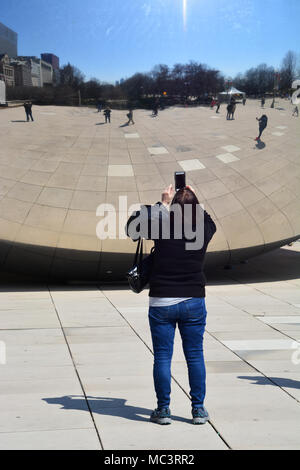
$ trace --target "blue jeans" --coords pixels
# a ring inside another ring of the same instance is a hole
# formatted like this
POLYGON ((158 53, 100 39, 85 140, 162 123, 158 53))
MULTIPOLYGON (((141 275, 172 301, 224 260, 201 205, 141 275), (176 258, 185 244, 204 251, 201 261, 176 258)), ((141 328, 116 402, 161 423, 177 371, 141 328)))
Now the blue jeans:
POLYGON ((205 329, 207 312, 204 298, 194 298, 175 305, 166 307, 149 307, 149 321, 151 330, 154 354, 154 364, 153 373, 155 389, 158 403, 158 408, 166 408, 170 406, 171 383, 171 363, 173 352, 174 339, 176 326, 178 324, 182 340, 183 348, 188 368, 190 389, 190 393, 193 407, 199 407, 203 406, 206 392, 206 372, 203 353, 203 338, 205 329))

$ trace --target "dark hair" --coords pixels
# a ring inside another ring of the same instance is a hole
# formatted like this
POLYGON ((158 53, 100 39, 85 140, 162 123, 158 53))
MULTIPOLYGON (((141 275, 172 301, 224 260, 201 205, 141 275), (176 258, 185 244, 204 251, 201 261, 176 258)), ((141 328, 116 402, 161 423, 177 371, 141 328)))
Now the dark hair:
POLYGON ((175 204, 179 204, 183 209, 185 204, 191 204, 194 206, 199 205, 199 201, 197 197, 193 191, 190 188, 186 187, 177 191, 172 201, 171 205, 175 204))
POLYGON ((171 203, 170 209, 172 209, 172 205, 176 205, 177 204, 181 206, 181 207, 183 219, 184 222, 184 208, 187 204, 192 206, 192 226, 195 227, 197 218, 196 219, 197 210, 199 210, 200 206, 199 200, 198 199, 196 195, 190 188, 186 187, 185 187, 176 192, 176 193, 171 203))

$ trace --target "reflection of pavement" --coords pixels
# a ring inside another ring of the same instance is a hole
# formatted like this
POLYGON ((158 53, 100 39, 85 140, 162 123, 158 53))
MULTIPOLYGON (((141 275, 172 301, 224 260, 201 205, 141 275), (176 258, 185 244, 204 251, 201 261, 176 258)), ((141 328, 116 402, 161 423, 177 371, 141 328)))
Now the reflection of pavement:
MULTIPOLYGON (((33 107, 34 123, 12 123, 25 117, 23 108, 8 109, 1 112, 0 129, 1 146, 0 153, 0 242, 0 264, 5 270, 18 271, 24 264, 36 274, 50 273, 77 279, 106 278, 116 277, 123 256, 123 272, 127 266, 126 254, 131 254, 135 248, 130 240, 97 240, 95 228, 100 219, 95 216, 98 205, 106 202, 116 205, 118 194, 128 195, 128 205, 135 203, 153 203, 159 199, 163 188, 174 181, 174 171, 186 170, 188 183, 194 187, 201 201, 217 223, 218 230, 209 248, 211 264, 229 264, 261 252, 279 241, 287 241, 300 233, 298 121, 291 117, 293 107, 283 117, 277 109, 265 108, 270 122, 263 136, 263 144, 254 142, 258 129, 256 118, 262 114, 259 102, 249 100, 246 106, 238 105, 234 121, 226 121, 226 105, 222 105, 218 116, 211 116, 210 108, 172 108, 161 111, 156 119, 151 119, 149 111, 141 110, 134 111, 135 126, 120 127, 127 123, 126 111, 112 111, 112 123, 105 125, 103 115, 89 108, 51 107, 33 107)), ((284 109, 290 105, 282 101, 284 109)))
POLYGON ((172 409, 174 417, 172 425, 167 428, 149 423, 148 417, 155 404, 152 380, 152 348, 147 317, 147 292, 135 296, 126 287, 66 286, 36 286, 18 283, 7 285, 2 277, 0 291, 1 327, 0 340, 5 341, 7 349, 7 364, 0 367, 1 398, 0 409, 0 449, 7 449, 133 449, 277 449, 300 449, 300 365, 291 359, 297 350, 290 346, 300 340, 300 289, 299 273, 300 241, 290 247, 286 247, 229 270, 215 270, 207 273, 209 284, 207 291, 208 320, 205 341, 205 353, 207 369, 207 407, 211 416, 211 423, 196 428, 190 424, 187 372, 179 338, 177 333, 173 362, 172 409))

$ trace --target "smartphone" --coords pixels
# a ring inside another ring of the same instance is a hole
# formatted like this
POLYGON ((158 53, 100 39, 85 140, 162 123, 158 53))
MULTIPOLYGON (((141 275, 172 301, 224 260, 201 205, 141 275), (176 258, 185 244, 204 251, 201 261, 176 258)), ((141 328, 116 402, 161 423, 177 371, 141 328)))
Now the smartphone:
POLYGON ((177 191, 185 187, 186 187, 186 173, 184 172, 175 172, 175 190, 177 191))

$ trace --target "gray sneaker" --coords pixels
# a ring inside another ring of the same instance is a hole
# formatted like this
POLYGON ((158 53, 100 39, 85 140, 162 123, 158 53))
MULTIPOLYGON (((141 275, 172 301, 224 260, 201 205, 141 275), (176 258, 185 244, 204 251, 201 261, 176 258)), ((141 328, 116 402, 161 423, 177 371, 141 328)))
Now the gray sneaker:
POLYGON ((193 421, 192 419, 193 424, 198 425, 205 424, 210 418, 208 413, 204 406, 203 407, 195 408, 192 409, 192 411, 193 421))
POLYGON ((169 408, 164 408, 160 409, 157 409, 152 412, 150 419, 150 421, 161 425, 166 425, 171 424, 171 413, 169 408))

